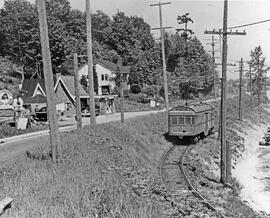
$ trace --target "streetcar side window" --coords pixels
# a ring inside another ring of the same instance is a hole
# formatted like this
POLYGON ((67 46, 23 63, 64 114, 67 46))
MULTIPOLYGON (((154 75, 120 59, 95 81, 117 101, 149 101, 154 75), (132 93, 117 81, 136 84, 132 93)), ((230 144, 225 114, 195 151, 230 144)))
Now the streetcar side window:
POLYGON ((192 124, 195 124, 196 120, 196 117, 194 116, 192 116, 192 124))
POLYGON ((185 121, 186 124, 191 124, 191 117, 189 116, 184 117, 186 118, 185 121))
POLYGON ((177 116, 171 116, 171 124, 173 125, 177 125, 178 124, 177 120, 177 116))
POLYGON ((179 124, 184 124, 184 116, 179 116, 179 124))

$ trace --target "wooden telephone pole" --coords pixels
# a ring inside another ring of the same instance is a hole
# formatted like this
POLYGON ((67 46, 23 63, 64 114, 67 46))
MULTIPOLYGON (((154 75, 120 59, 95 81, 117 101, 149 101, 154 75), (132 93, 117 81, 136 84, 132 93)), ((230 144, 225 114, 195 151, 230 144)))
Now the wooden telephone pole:
POLYGON ((87 29, 87 49, 88 67, 88 73, 89 89, 90 107, 90 124, 94 126, 96 125, 95 108, 94 89, 93 69, 93 63, 92 46, 92 42, 91 23, 91 17, 90 4, 90 0, 86 0, 86 11, 87 29))
POLYGON ((210 31, 205 31, 205 34, 217 34, 222 35, 223 46, 222 53, 222 85, 221 106, 221 168, 221 182, 224 184, 229 183, 231 179, 231 149, 230 145, 226 143, 226 105, 227 73, 227 35, 246 35, 246 33, 244 32, 231 32, 233 31, 228 32, 227 22, 228 18, 228 0, 224 0, 224 7, 223 26, 223 30, 215 31, 216 30, 210 31))
POLYGON ((77 129, 81 129, 82 128, 82 124, 81 109, 80 95, 79 88, 78 70, 78 57, 77 53, 74 53, 73 57, 74 65, 74 78, 75 88, 76 104, 76 115, 77 129))
POLYGON ((249 73, 250 87, 250 103, 251 113, 253 110, 253 97, 252 94, 253 96, 252 90, 253 86, 252 88, 252 77, 251 64, 249 64, 249 73))
POLYGON ((216 98, 216 89, 215 91, 216 85, 216 81, 217 77, 216 79, 215 66, 216 66, 215 61, 215 44, 216 44, 215 42, 214 35, 212 35, 212 41, 213 42, 209 43, 206 44, 210 44, 212 49, 211 51, 212 55, 212 70, 214 78, 214 85, 213 83, 214 91, 214 98, 216 98))
POLYGON ((117 61, 117 70, 120 75, 120 99, 121 97, 120 101, 120 105, 121 117, 121 123, 124 123, 124 97, 123 82, 123 71, 121 69, 122 64, 122 60, 120 56, 117 61))
POLYGON ((239 74, 239 120, 242 121, 242 82, 243 66, 243 61, 242 57, 240 61, 239 74))
MULTIPOLYGON (((159 6, 159 11, 160 23, 160 27, 158 28, 151 28, 154 30, 160 29, 161 38, 162 54, 162 61, 163 69, 164 87, 165 100, 166 108, 166 112, 168 116, 169 108, 168 89, 167 79, 166 64, 165 53, 164 36, 164 29, 172 28, 170 27, 163 27, 162 18, 162 5, 172 4, 170 3, 172 2, 167 2, 163 3, 159 2, 158 4, 152 4, 149 6, 159 6)), ((167 121, 168 123, 168 120, 167 121)))
POLYGON ((50 52, 47 21, 46 14, 45 0, 38 0, 37 3, 39 18, 40 33, 42 53, 44 76, 46 92, 47 104, 48 117, 49 121, 50 136, 50 140, 52 156, 52 160, 55 162, 61 159, 61 148, 59 131, 58 126, 58 122, 56 108, 56 101, 55 97, 54 88, 53 76, 51 59, 50 52))

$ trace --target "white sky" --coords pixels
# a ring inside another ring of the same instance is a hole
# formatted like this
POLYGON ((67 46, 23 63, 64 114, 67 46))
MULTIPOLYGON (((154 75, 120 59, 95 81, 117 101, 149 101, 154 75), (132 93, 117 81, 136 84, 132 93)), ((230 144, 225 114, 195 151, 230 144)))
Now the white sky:
MULTIPOLYGON (((205 46, 207 51, 211 51, 211 46, 205 44, 211 42, 204 39, 211 39, 211 35, 205 35, 203 31, 222 28, 223 20, 223 0, 203 1, 205 0, 191 0, 187 1, 181 0, 172 0, 170 5, 163 5, 163 22, 164 26, 173 26, 172 32, 176 28, 182 28, 181 26, 177 26, 177 16, 189 12, 191 17, 194 21, 194 23, 187 26, 192 29, 205 46)), ((239 31, 246 30, 247 34, 246 36, 229 36, 228 41, 228 62, 233 63, 243 57, 244 61, 248 60, 250 52, 256 46, 261 45, 266 61, 270 63, 270 22, 239 29, 239 31)), ((159 2, 156 0, 92 0, 91 5, 92 11, 101 10, 105 13, 111 16, 116 13, 117 9, 126 13, 126 15, 136 15, 145 19, 145 21, 153 27, 159 27, 159 20, 158 7, 151 7, 148 5, 159 2)), ((270 0, 229 0, 229 4, 228 27, 251 23, 263 20, 270 19, 270 0)), ((70 0, 72 7, 84 10, 85 6, 85 0, 70 0)), ((229 67, 228 72, 228 78, 238 78, 238 72, 231 72, 238 69, 238 63, 236 67, 229 67)), ((221 57, 220 51, 216 51, 216 57, 221 57)), ((216 50, 220 50, 220 45, 216 43, 216 50)), ((0 0, 0 8, 2 7, 4 0, 0 0)), ((153 31, 158 38, 159 31, 153 31)), ((216 59, 216 62, 221 63, 220 59, 216 59)), ((218 39, 218 34, 214 37, 218 39)), ((34 0, 29 0, 30 2, 34 2, 34 0)))

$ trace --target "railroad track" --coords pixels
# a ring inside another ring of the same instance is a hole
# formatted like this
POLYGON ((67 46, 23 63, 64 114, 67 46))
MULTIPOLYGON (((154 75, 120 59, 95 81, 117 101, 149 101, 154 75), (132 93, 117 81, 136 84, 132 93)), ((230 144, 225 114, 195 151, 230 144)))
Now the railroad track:
POLYGON ((160 176, 162 180, 166 185, 169 191, 173 195, 186 196, 187 198, 193 196, 199 198, 203 204, 205 204, 208 208, 217 213, 221 217, 225 217, 222 213, 215 208, 215 206, 208 202, 194 187, 190 181, 185 171, 184 166, 185 157, 188 155, 194 146, 195 145, 190 145, 176 145, 170 148, 162 157, 160 164, 160 176))

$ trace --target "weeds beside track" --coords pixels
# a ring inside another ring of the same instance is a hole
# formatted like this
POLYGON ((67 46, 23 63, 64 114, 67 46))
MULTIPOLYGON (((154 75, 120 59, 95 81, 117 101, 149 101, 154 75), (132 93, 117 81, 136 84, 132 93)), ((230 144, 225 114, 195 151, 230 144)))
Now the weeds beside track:
POLYGON ((165 152, 161 159, 159 171, 161 179, 167 186, 169 190, 172 195, 184 195, 187 199, 195 196, 200 199, 203 204, 213 211, 216 212, 219 217, 225 217, 222 213, 215 208, 215 206, 208 202, 194 187, 187 175, 184 168, 185 157, 191 152, 195 145, 184 144, 180 145, 175 145, 165 152))

